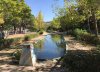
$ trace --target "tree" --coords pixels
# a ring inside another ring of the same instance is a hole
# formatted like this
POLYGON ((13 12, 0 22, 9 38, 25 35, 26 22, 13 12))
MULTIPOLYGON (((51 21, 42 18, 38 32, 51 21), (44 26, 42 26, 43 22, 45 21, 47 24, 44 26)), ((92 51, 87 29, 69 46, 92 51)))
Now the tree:
POLYGON ((35 18, 34 27, 36 30, 40 30, 44 29, 44 24, 42 12, 41 11, 37 14, 39 15, 35 18))
POLYGON ((31 13, 31 8, 30 10, 29 6, 26 5, 24 1, 25 0, 19 0, 21 1, 17 0, 1 0, 0 3, 0 15, 2 15, 2 20, 3 18, 4 22, 2 25, 2 29, 8 30, 12 30, 12 28, 15 34, 16 32, 16 31, 20 30, 21 33, 22 27, 24 31, 26 29, 24 28, 29 28, 31 26, 32 28, 34 17, 33 19, 33 15, 31 13))
POLYGON ((57 30, 60 28, 60 22, 59 18, 54 18, 52 22, 51 23, 51 27, 57 30))
MULTIPOLYGON (((77 5, 71 0, 72 1, 66 0, 64 0, 64 7, 62 8, 58 8, 58 13, 56 10, 56 16, 57 14, 60 21, 61 28, 65 31, 68 30, 72 30, 78 27, 80 27, 80 25, 85 19, 84 15, 80 15, 78 11, 77 10, 77 5)), ((59 24, 58 23, 58 25, 59 25, 59 24)))
MULTIPOLYGON (((93 29, 91 29, 92 21, 94 26, 95 31, 95 35, 98 36, 98 29, 97 18, 99 21, 100 14, 99 10, 100 12, 100 4, 99 6, 100 2, 99 0, 64 0, 64 7, 62 8, 57 8, 57 10, 55 10, 56 15, 58 15, 57 19, 58 18, 60 18, 60 24, 62 29, 64 30, 68 30, 72 29, 72 30, 76 28, 84 28, 84 26, 87 24, 88 32, 89 30, 90 34, 93 29), (87 20, 87 23, 86 22, 87 20)), ((85 28, 86 29, 86 26, 85 28)))
POLYGON ((84 15, 85 15, 88 20, 89 31, 90 30, 91 32, 90 28, 89 19, 92 15, 92 19, 94 23, 95 29, 95 35, 98 36, 98 30, 97 23, 97 19, 96 15, 97 13, 100 9, 100 4, 99 6, 100 2, 99 0, 77 0, 77 2, 84 15))
POLYGON ((22 21, 21 22, 20 27, 24 28, 23 29, 24 31, 27 27, 28 28, 33 26, 34 17, 31 13, 31 9, 25 4, 24 4, 20 14, 21 16, 22 21))

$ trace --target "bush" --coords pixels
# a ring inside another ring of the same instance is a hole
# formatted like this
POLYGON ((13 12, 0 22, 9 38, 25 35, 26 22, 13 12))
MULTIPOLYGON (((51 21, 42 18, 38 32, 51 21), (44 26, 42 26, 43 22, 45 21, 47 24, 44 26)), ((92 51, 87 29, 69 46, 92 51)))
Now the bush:
POLYGON ((86 35, 90 35, 89 34, 86 30, 79 29, 75 29, 73 34, 74 34, 75 37, 80 40, 82 37, 82 36, 86 35))
POLYGON ((38 32, 40 35, 43 34, 43 30, 39 30, 38 32))
POLYGON ((25 40, 25 37, 29 37, 27 38, 31 39, 38 36, 38 34, 28 34, 30 35, 26 35, 24 38, 25 40))
POLYGON ((73 34, 76 38, 78 40, 85 41, 85 42, 97 45, 100 44, 100 39, 96 37, 94 36, 96 35, 92 35, 85 30, 79 29, 75 29, 73 32, 73 34))
POLYGON ((31 39, 38 36, 38 34, 31 34, 27 35, 23 38, 17 38, 5 39, 1 39, 0 42, 0 49, 6 48, 10 48, 11 45, 14 45, 12 46, 17 45, 18 45, 22 42, 25 37, 29 37, 27 38, 31 39))
POLYGON ((41 30, 39 33, 40 35, 44 33, 42 32, 41 30))
POLYGON ((16 49, 11 55, 13 62, 19 63, 20 58, 22 51, 21 47, 23 46, 18 45, 16 46, 12 46, 12 48, 16 49))
POLYGON ((21 50, 18 50, 12 54, 14 60, 15 60, 19 61, 20 59, 21 54, 21 50))
POLYGON ((22 38, 12 38, 10 39, 4 39, 0 40, 0 48, 8 48, 12 45, 15 45, 21 42, 22 38))

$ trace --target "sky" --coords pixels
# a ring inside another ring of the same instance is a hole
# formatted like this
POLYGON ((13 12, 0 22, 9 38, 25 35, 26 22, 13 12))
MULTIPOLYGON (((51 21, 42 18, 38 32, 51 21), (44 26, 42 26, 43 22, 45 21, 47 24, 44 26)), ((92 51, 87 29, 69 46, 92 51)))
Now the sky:
POLYGON ((52 4, 54 7, 55 4, 60 5, 58 6, 63 6, 63 0, 59 0, 56 4, 55 1, 53 0, 25 0, 25 3, 31 8, 32 12, 33 15, 36 16, 38 15, 39 11, 43 11, 42 12, 44 19, 45 22, 52 21, 52 20, 55 16, 54 12, 53 14, 53 9, 52 4))

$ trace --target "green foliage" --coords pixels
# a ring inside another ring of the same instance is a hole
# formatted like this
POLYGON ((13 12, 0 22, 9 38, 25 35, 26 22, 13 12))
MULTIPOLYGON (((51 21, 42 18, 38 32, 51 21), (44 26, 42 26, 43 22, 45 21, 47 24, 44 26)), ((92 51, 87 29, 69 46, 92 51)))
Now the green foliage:
POLYGON ((79 10, 78 10, 80 14, 84 15, 85 17, 88 21, 87 25, 88 23, 88 28, 91 32, 91 24, 94 24, 93 30, 95 31, 95 35, 98 36, 98 28, 97 21, 99 13, 98 15, 98 13, 100 10, 100 4, 99 6, 100 2, 100 1, 96 0, 75 0, 77 1, 79 10), (92 17, 91 21, 93 22, 90 24, 90 17, 92 17))
POLYGON ((42 12, 40 11, 37 17, 35 18, 34 23, 34 27, 37 31, 38 30, 44 29, 45 26, 44 25, 42 12))
MULTIPOLYGON (((21 42, 22 44, 23 39, 26 39, 24 38, 12 38, 10 39, 0 39, 0 49, 6 48, 10 48, 11 46, 15 46, 20 44, 21 42)), ((31 39, 38 36, 38 34, 31 34, 24 36, 27 37, 30 39, 31 39)))
POLYGON ((42 33, 43 35, 43 31, 39 31, 40 36, 42 33))
POLYGON ((21 50, 19 50, 17 49, 12 55, 13 59, 19 61, 20 59, 21 54, 21 50))
POLYGON ((43 29, 36 31, 39 33, 37 34, 41 34, 39 35, 43 34, 44 30, 43 29))
POLYGON ((20 31, 22 27, 24 29, 27 28, 28 29, 29 27, 29 29, 33 27, 34 21, 34 17, 31 13, 31 10, 28 5, 27 7, 27 4, 25 4, 24 0, 19 1, 17 0, 1 0, 0 3, 0 17, 1 19, 0 20, 4 22, 2 22, 3 24, 2 25, 2 29, 5 30, 10 30, 14 29, 15 32, 17 28, 18 29, 19 27, 20 31))
POLYGON ((32 37, 31 36, 27 36, 27 34, 24 38, 24 41, 29 41, 32 37))
MULTIPOLYGON (((99 16, 100 12, 100 1, 96 0, 74 0, 76 1, 72 0, 68 1, 70 0, 64 0, 64 6, 61 8, 59 8, 57 7, 56 15, 58 15, 56 19, 59 19, 60 23, 60 26, 63 31, 67 31, 67 33, 69 33, 73 34, 76 38, 77 39, 83 41, 87 41, 85 42, 93 44, 97 45, 100 44, 100 39, 97 37, 94 36, 98 36, 98 32, 100 28, 99 27, 99 20, 100 14, 99 16), (76 29, 79 28, 81 29, 76 29)), ((58 25, 54 24, 52 24, 56 27, 58 25)))
POLYGON ((22 40, 22 38, 12 38, 10 39, 4 39, 0 40, 0 46, 1 50, 3 48, 10 48, 11 45, 15 45, 20 44, 20 43, 22 40))
POLYGON ((85 30, 79 29, 75 29, 73 32, 73 33, 76 38, 76 39, 87 42, 88 43, 98 45, 100 44, 100 39, 96 37, 94 36, 96 35, 92 35, 85 30))
POLYGON ((75 29, 74 32, 74 34, 77 39, 81 39, 81 35, 82 36, 89 34, 86 30, 79 29, 75 29))
POLYGON ((57 16, 55 19, 55 20, 59 19, 59 23, 58 23, 53 20, 54 24, 53 24, 54 26, 52 27, 57 27, 55 26, 60 25, 61 28, 59 29, 62 29, 64 31, 73 30, 77 28, 82 28, 83 30, 83 28, 88 30, 88 31, 92 33, 92 31, 94 31, 96 36, 98 35, 98 29, 99 23, 97 22, 97 18, 99 21, 100 14, 99 16, 100 12, 99 13, 100 9, 100 1, 96 0, 74 0, 76 1, 72 0, 68 1, 70 0, 64 0, 64 5, 61 9, 61 7, 59 8, 58 6, 55 10, 55 12, 57 16), (98 23, 98 25, 96 24, 98 23))
POLYGON ((30 39, 31 39, 38 36, 38 32, 37 34, 30 34, 25 36, 24 38, 27 37, 30 39))
MULTIPOLYGON (((85 19, 85 16, 84 15, 80 15, 78 11, 76 10, 78 9, 77 5, 73 4, 75 3, 70 3, 73 1, 68 1, 66 0, 65 3, 64 7, 62 8, 57 8, 59 9, 58 12, 58 13, 61 13, 60 16, 59 16, 55 19, 59 19, 59 23, 61 23, 57 25, 60 25, 61 29, 64 31, 68 30, 72 30, 76 28, 78 28, 82 25, 80 24, 83 23, 85 19), (65 10, 63 16, 61 12, 59 12, 60 11, 64 12, 61 10, 65 10)), ((56 24, 55 26, 57 26, 56 24)))
POLYGON ((60 28, 60 20, 59 19, 55 19, 55 17, 51 23, 51 27, 57 30, 58 29, 60 28))

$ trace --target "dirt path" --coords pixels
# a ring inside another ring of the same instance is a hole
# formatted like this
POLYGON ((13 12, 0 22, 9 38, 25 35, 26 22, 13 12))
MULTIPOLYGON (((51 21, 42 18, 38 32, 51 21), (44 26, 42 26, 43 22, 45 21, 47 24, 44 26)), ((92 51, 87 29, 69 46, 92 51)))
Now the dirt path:
MULTIPOLYGON (((54 66, 56 67, 57 70, 57 67, 59 67, 60 65, 59 63, 55 66, 56 63, 57 63, 57 60, 37 61, 36 66, 35 67, 32 67, 32 66, 19 66, 18 64, 14 64, 14 63, 12 63, 11 54, 15 51, 15 49, 5 49, 5 50, 2 50, 0 51, 0 72, 55 72, 55 69, 52 70, 52 69, 54 66)), ((56 70, 56 72, 58 72, 59 70, 58 71, 56 70)), ((59 69, 59 68, 58 68, 59 69)))
POLYGON ((4 49, 6 50, 1 50, 0 53, 0 72, 16 72, 21 71, 19 72, 29 70, 33 70, 33 67, 27 67, 15 65, 12 63, 11 54, 16 50, 14 49, 4 49))
POLYGON ((12 38, 23 37, 26 35, 31 34, 35 34, 37 32, 30 32, 32 33, 22 34, 18 34, 10 35, 6 38, 12 38))
POLYGON ((67 42, 68 48, 68 50, 88 50, 95 49, 97 47, 84 43, 80 42, 74 39, 75 38, 70 36, 66 36, 64 37, 67 42))

